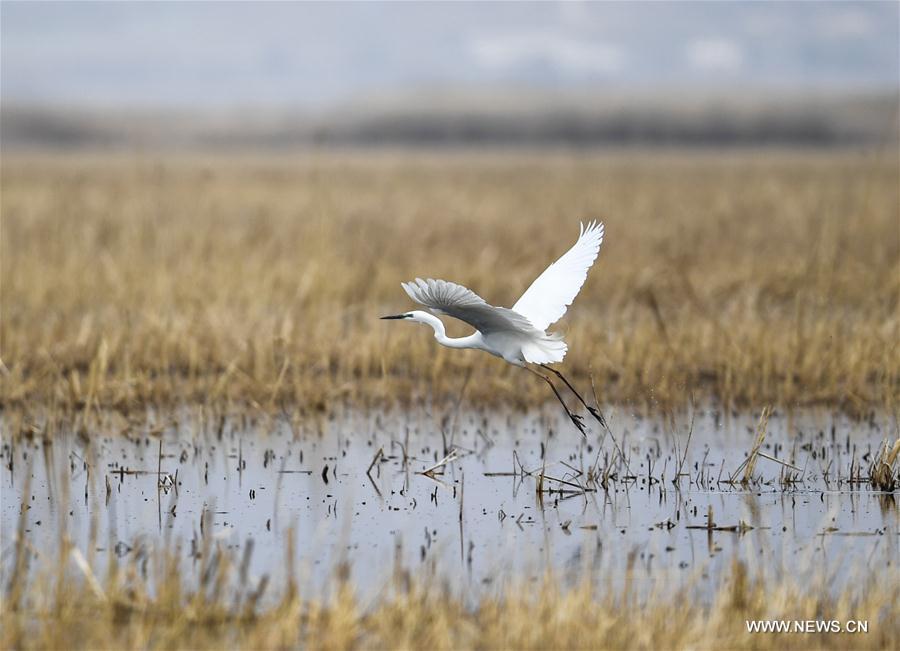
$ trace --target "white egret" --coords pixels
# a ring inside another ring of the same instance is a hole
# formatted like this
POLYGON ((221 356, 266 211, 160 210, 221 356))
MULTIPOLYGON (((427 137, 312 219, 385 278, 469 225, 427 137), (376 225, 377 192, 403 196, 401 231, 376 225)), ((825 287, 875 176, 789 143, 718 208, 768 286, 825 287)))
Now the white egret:
POLYGON ((456 318, 474 327, 476 331, 470 335, 458 338, 447 337, 444 323, 434 315, 418 310, 380 318, 408 320, 432 326, 437 343, 450 348, 483 350, 510 363, 527 369, 547 382, 577 428, 585 435, 582 418, 570 411, 549 377, 526 365, 532 363, 552 372, 563 381, 593 416, 603 423, 602 417, 597 409, 590 407, 560 372, 547 365, 563 361, 568 349, 561 335, 547 332, 547 328, 563 316, 585 282, 588 271, 597 258, 604 234, 604 225, 600 222, 590 222, 586 228, 582 222, 578 239, 567 252, 545 270, 530 286, 512 308, 497 307, 490 304, 468 288, 448 281, 420 278, 401 285, 412 300, 428 308, 431 312, 456 318))

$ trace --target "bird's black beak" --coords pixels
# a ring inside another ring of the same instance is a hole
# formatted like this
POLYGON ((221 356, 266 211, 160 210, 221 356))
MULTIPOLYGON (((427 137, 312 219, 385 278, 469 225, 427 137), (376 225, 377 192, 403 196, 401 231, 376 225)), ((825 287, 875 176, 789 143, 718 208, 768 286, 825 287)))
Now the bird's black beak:
POLYGON ((408 318, 408 314, 400 314, 398 315, 393 315, 380 317, 380 319, 385 320, 390 320, 403 319, 408 318))

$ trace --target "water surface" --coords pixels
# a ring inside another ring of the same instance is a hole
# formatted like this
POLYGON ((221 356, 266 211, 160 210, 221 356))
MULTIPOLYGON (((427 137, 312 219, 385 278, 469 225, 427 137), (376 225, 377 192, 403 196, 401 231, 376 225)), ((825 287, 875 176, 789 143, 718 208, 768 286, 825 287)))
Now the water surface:
POLYGON ((538 579, 549 567, 566 579, 604 576, 623 581, 628 567, 633 581, 643 589, 672 589, 689 584, 711 592, 718 574, 737 557, 751 565, 800 571, 817 566, 836 567, 836 585, 861 566, 896 567, 898 556, 898 511, 894 496, 873 490, 865 480, 871 457, 892 426, 886 418, 861 422, 817 412, 772 416, 755 472, 747 483, 739 470, 755 440, 758 414, 727 414, 711 410, 664 421, 621 413, 610 414, 610 431, 597 427, 585 440, 550 408, 531 412, 467 411, 437 416, 422 410, 406 412, 352 412, 320 422, 311 432, 285 418, 247 424, 239 419, 203 424, 189 417, 157 431, 132 430, 123 435, 60 435, 48 446, 37 440, 11 440, 4 426, 2 495, 3 571, 8 573, 21 509, 25 507, 25 537, 36 552, 51 557, 59 543, 62 527, 86 556, 93 550, 102 566, 107 551, 127 560, 165 544, 179 543, 186 577, 199 571, 197 558, 207 536, 240 559, 247 553, 249 578, 284 578, 289 552, 308 590, 323 588, 339 563, 348 562, 354 583, 364 592, 381 588, 397 565, 438 575, 458 588, 478 595, 510 579, 538 579), (289 529, 293 531, 294 550, 286 550, 289 529), (449 454, 451 461, 423 475, 449 454))

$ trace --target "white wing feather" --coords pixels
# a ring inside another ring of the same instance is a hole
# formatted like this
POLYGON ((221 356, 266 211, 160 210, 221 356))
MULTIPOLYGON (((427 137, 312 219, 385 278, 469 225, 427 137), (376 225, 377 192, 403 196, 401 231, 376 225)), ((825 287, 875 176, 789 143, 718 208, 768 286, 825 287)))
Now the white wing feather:
POLYGON ((579 238, 572 248, 546 269, 531 285, 511 309, 526 317, 536 329, 545 330, 562 317, 577 295, 586 280, 588 270, 597 258, 604 234, 604 226, 602 222, 590 222, 586 229, 582 223, 579 238))
POLYGON ((485 335, 497 332, 525 334, 539 334, 528 320, 521 314, 507 308, 493 306, 469 289, 458 284, 442 280, 416 278, 414 282, 402 283, 403 288, 412 300, 427 307, 434 313, 448 315, 470 324, 485 335))

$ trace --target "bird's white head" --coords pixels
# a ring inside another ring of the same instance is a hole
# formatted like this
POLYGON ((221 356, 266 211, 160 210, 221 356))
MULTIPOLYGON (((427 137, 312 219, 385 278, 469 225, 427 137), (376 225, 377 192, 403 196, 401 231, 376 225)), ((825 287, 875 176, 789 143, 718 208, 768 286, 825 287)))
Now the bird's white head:
POLYGON ((444 325, 439 318, 427 312, 418 310, 408 312, 394 315, 380 317, 381 319, 390 320, 404 320, 427 324, 435 331, 435 336, 440 339, 446 336, 444 325))
POLYGON ((380 317, 383 320, 406 320, 424 323, 431 323, 436 317, 426 312, 418 310, 408 312, 399 314, 380 317))

